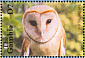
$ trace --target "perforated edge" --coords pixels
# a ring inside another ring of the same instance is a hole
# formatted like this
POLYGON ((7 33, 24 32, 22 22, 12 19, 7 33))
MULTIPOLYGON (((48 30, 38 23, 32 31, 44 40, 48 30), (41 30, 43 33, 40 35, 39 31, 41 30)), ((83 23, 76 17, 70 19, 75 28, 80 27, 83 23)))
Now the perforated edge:
POLYGON ((77 0, 70 1, 72 0, 68 1, 70 0, 64 1, 60 1, 62 0, 58 1, 59 0, 53 1, 47 0, 43 1, 37 0, 38 1, 34 0, 35 1, 29 0, 25 1, 25 0, 24 1, 20 0, 21 1, 16 0, 12 0, 6 1, 0 0, 2 2, 85 2, 85 0, 80 1, 82 0, 75 1, 77 0))
POLYGON ((10 57, 15 58, 34 58, 32 57, 37 58, 84 58, 84 56, 2 56, 2 58, 12 58, 10 57))
POLYGON ((67 58, 78 58, 76 57, 80 58, 84 58, 85 54, 85 2, 83 1, 0 1, 0 57, 4 58, 7 57, 5 58, 10 57, 8 58, 13 57, 15 58, 16 57, 16 58, 21 57, 19 58, 26 57, 27 58, 36 57, 41 58, 39 57, 46 58, 52 58, 50 57, 56 58, 54 57, 59 58, 64 58, 62 57, 67 58), (70 3, 75 2, 83 2, 83 56, 6 56, 2 56, 2 2, 72 2, 70 3))
POLYGON ((2 54, 2 2, 0 2, 0 57, 2 54))

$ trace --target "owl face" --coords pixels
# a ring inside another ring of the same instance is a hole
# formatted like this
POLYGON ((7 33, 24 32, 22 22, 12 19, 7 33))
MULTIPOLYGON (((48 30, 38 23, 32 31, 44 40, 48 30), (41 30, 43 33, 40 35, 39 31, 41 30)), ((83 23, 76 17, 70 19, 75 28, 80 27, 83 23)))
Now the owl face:
POLYGON ((24 21, 24 27, 26 32, 31 38, 32 39, 39 42, 45 42, 51 40, 55 35, 58 29, 59 21, 58 23, 58 18, 56 14, 52 12, 47 12, 40 14, 42 13, 33 12, 29 12, 31 13, 27 13, 25 18, 24 21))

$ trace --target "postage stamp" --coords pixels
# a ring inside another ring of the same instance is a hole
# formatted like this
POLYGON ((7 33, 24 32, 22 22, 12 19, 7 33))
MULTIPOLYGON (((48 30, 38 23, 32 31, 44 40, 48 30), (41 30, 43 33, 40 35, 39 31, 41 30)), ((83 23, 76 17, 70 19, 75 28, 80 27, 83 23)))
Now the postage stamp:
POLYGON ((84 38, 84 22, 84 14, 82 13, 85 13, 84 10, 84 2, 49 2, 51 3, 47 2, 2 2, 0 3, 1 9, 0 13, 1 15, 1 28, 2 32, 1 43, 1 52, 2 56, 81 56, 85 55, 84 52, 84 42, 82 41, 85 41, 84 38))

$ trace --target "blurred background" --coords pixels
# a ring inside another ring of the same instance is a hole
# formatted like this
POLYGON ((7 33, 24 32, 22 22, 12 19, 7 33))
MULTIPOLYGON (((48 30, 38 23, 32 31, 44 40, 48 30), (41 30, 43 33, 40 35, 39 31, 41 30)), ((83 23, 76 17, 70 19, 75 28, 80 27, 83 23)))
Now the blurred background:
POLYGON ((7 48, 2 47, 2 55, 5 56, 10 56, 8 55, 12 56, 20 56, 21 48, 23 39, 22 30, 22 18, 25 11, 27 9, 32 6, 36 5, 40 4, 38 5, 42 5, 42 4, 50 6, 55 9, 58 13, 64 28, 66 32, 66 56, 82 56, 83 54, 83 30, 82 32, 83 28, 83 3, 79 2, 69 2, 71 3, 67 2, 61 2, 63 3, 59 2, 54 2, 50 3, 52 2, 40 3, 33 3, 29 2, 29 3, 27 2, 23 3, 25 2, 20 2, 10 3, 11 4, 9 5, 13 5, 13 14, 11 15, 7 14, 7 9, 8 9, 7 5, 10 4, 6 2, 3 2, 2 9, 3 9, 2 12, 3 10, 2 16, 3 14, 2 23, 2 29, 3 33, 2 31, 3 35, 2 34, 3 38, 3 42, 6 41, 7 33, 8 24, 9 25, 13 25, 14 33, 14 38, 13 43, 14 41, 13 48, 14 49, 13 52, 14 53, 8 54, 7 49, 7 48))

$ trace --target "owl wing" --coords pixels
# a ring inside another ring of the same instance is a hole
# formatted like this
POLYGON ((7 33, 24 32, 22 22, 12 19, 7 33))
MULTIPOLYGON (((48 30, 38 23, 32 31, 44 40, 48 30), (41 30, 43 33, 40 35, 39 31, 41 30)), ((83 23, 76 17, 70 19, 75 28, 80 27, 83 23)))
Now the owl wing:
POLYGON ((59 52, 59 56, 65 56, 65 52, 66 44, 66 35, 64 33, 63 36, 60 42, 59 52))
POLYGON ((29 41, 25 38, 24 38, 22 46, 22 50, 21 55, 24 56, 22 55, 26 56, 29 56, 31 51, 30 46, 30 45, 29 41))

